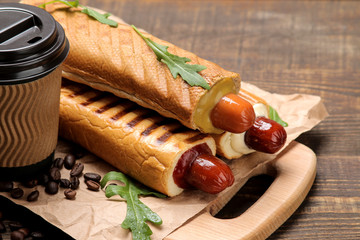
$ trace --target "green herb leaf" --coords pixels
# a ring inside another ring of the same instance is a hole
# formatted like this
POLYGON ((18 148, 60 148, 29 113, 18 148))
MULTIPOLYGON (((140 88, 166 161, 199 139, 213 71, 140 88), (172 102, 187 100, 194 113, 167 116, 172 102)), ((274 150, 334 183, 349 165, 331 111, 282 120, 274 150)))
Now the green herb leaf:
POLYGON ((118 23, 117 22, 107 18, 112 15, 108 13, 106 13, 102 14, 90 8, 88 8, 84 6, 81 6, 84 8, 80 11, 92 17, 98 21, 104 24, 106 24, 112 27, 117 27, 118 25, 118 23))
POLYGON ((107 18, 112 15, 108 13, 106 13, 102 14, 94 10, 83 5, 81 5, 79 4, 79 0, 74 1, 58 0, 53 0, 40 5, 38 6, 41 8, 45 8, 46 5, 51 4, 58 2, 62 3, 72 8, 72 7, 76 8, 79 7, 83 8, 81 10, 82 13, 86 14, 91 17, 104 24, 106 24, 112 27, 117 27, 119 23, 107 18))
POLYGON ((288 125, 288 123, 287 123, 281 119, 278 113, 273 107, 269 106, 269 117, 270 119, 275 121, 277 122, 284 127, 287 127, 288 125))
POLYGON ((162 224, 162 219, 154 212, 148 207, 139 200, 139 195, 153 195, 160 198, 165 198, 166 196, 162 194, 144 189, 138 187, 128 178, 124 174, 120 172, 116 172, 112 171, 105 175, 100 183, 102 189, 106 186, 107 182, 113 180, 120 181, 124 184, 123 186, 117 185, 109 185, 106 187, 105 194, 107 198, 118 195, 125 199, 127 203, 127 212, 125 220, 123 221, 121 225, 124 229, 128 229, 132 232, 134 240, 141 239, 150 239, 152 232, 150 228, 146 222, 149 221, 153 223, 158 225, 162 224))
POLYGON ((167 51, 168 46, 161 45, 155 42, 141 34, 136 27, 132 25, 133 29, 142 37, 149 47, 153 50, 157 57, 157 60, 165 63, 168 67, 174 79, 179 75, 191 86, 200 86, 207 90, 211 89, 209 85, 202 76, 197 73, 207 68, 206 66, 193 64, 188 64, 186 63, 192 61, 188 58, 184 57, 180 57, 172 54, 167 51))
POLYGON ((70 7, 77 7, 79 6, 79 2, 78 0, 74 1, 58 0, 53 0, 55 1, 50 1, 45 3, 38 6, 40 8, 45 8, 46 5, 52 4, 58 2, 62 3, 70 7))

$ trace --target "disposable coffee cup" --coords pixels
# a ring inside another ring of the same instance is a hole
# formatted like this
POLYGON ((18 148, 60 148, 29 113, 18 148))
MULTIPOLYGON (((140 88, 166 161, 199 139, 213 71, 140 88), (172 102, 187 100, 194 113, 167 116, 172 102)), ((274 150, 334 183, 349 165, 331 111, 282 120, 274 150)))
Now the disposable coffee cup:
POLYGON ((67 56, 69 51, 69 44, 63 29, 60 24, 56 22, 52 16, 41 8, 22 4, 5 3, 0 5, 0 179, 15 180, 30 178, 47 170, 50 166, 54 158, 54 153, 58 138, 59 106, 61 82, 61 64, 67 56))

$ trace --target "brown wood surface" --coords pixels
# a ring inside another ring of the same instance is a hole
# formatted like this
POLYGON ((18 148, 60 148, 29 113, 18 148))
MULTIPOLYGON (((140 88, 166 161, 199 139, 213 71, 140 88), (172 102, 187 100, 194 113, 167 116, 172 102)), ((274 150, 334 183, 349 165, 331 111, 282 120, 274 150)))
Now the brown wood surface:
MULTIPOLYGON (((322 97, 330 115, 326 120, 309 132, 299 137, 297 141, 311 148, 317 155, 317 176, 308 196, 296 212, 275 232, 271 235, 269 239, 360 239, 360 12, 360 3, 356 1, 274 1, 202 0, 183 1, 179 0, 82 0, 81 3, 108 11, 122 18, 127 22, 142 28, 159 37, 193 52, 204 58, 215 62, 227 69, 240 73, 243 80, 254 84, 265 90, 282 94, 301 93, 317 95, 322 97)), ((235 214, 240 214, 242 210, 236 210, 246 207, 256 200, 271 182, 270 177, 259 177, 249 181, 223 211, 218 215, 225 218, 235 214)))
MULTIPOLYGON (((248 1, 224 0, 180 1, 150 0, 96 1, 90 0, 87 4, 110 12, 122 18, 127 22, 140 27, 161 38, 169 41, 217 63, 227 69, 241 73, 243 80, 254 84, 266 90, 283 94, 289 94, 297 92, 318 95, 322 97, 330 115, 326 120, 309 132, 301 136, 298 141, 308 146, 317 154, 318 164, 316 180, 307 198, 294 215, 279 228, 269 239, 360 239, 360 51, 360 3, 355 1, 248 1)), ((267 179, 258 179, 256 183, 247 185, 238 194, 234 206, 238 206, 246 199, 256 198, 258 185, 266 183, 267 179)))

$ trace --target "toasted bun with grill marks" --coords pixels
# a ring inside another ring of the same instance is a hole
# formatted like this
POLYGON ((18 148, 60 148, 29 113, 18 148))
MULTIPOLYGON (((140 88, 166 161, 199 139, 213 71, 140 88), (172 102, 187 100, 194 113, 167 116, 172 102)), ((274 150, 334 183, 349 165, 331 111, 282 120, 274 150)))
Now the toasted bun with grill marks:
POLYGON ((143 108, 128 100, 117 97, 109 93, 98 91, 84 85, 64 80, 61 91, 60 112, 60 127, 59 134, 63 137, 79 144, 117 168, 122 172, 136 179, 150 187, 169 196, 174 196, 184 191, 175 184, 172 174, 177 163, 184 152, 199 144, 207 144, 214 155, 216 148, 213 138, 205 134, 186 128, 177 121, 165 118, 151 110, 143 108))
MULTIPOLYGON (((45 7, 63 27, 71 46, 69 55, 64 63, 64 76, 68 79, 88 85, 96 89, 110 92, 120 97, 128 99, 144 107, 152 109, 164 116, 176 119, 189 128, 198 129, 204 132, 223 132, 214 127, 209 120, 209 112, 215 105, 220 98, 230 92, 236 93, 240 87, 240 78, 239 74, 225 70, 216 64, 201 58, 192 53, 144 32, 145 36, 162 45, 169 46, 168 51, 173 54, 191 59, 190 64, 199 64, 207 67, 199 73, 211 87, 215 85, 229 85, 225 87, 220 87, 205 100, 201 101, 210 92, 198 86, 190 87, 179 75, 175 80, 168 67, 163 63, 158 61, 156 56, 152 50, 140 36, 136 33, 132 27, 120 21, 117 28, 103 24, 78 11, 64 9, 64 4, 50 4, 45 7), (55 10, 62 7, 63 10, 55 10)), ((37 6, 46 0, 24 0, 23 3, 31 4, 37 6)))

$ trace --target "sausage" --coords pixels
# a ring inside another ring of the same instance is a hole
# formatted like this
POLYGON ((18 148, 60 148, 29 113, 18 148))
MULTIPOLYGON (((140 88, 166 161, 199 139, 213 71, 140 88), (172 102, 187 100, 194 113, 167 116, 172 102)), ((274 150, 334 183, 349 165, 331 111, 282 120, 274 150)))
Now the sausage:
POLYGON ((189 189, 194 187, 205 192, 209 193, 214 194, 218 193, 222 191, 226 188, 232 185, 234 181, 234 177, 231 170, 227 164, 218 158, 212 155, 211 151, 207 145, 203 144, 194 147, 188 150, 182 155, 177 164, 175 168, 173 173, 173 177, 175 182, 180 188, 189 189))
POLYGON ((190 167, 190 168, 185 177, 186 181, 191 185, 207 193, 216 194, 222 191, 234 183, 234 177, 231 170, 228 165, 213 155, 201 154, 194 160, 190 167))
POLYGON ((254 124, 250 129, 246 131, 245 136, 245 142, 248 147, 258 151, 271 154, 275 153, 282 148, 286 141, 287 137, 286 131, 285 131, 284 127, 275 121, 264 117, 257 117, 254 124))
POLYGON ((255 114, 254 110, 252 106, 249 102, 237 95, 232 93, 230 93, 222 97, 212 110, 210 117, 212 124, 216 127, 229 132, 236 133, 240 133, 244 132, 252 126, 255 120, 255 114))
POLYGON ((239 96, 249 102, 254 110, 256 117, 253 125, 243 133, 238 134, 236 133, 226 132, 222 134, 212 134, 217 144, 217 154, 218 154, 228 159, 240 158, 243 154, 248 154, 252 152, 257 151, 268 153, 274 153, 280 150, 285 144, 287 136, 285 129, 278 123, 272 120, 268 119, 269 115, 269 105, 265 100, 243 89, 240 89, 239 96))

